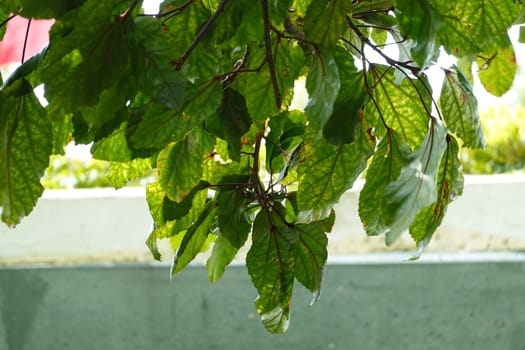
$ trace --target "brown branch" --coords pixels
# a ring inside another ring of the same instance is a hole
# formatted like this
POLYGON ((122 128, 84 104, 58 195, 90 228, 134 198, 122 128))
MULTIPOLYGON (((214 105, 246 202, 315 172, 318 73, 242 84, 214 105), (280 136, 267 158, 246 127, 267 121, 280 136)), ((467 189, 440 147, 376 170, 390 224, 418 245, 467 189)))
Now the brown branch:
POLYGON ((261 0, 261 4, 263 13, 264 29, 264 39, 266 52, 265 57, 270 73, 270 77, 272 85, 274 92, 276 107, 280 110, 282 102, 282 97, 279 89, 276 72, 275 71, 275 61, 272 52, 271 43, 271 39, 270 35, 273 27, 270 21, 269 14, 268 4, 268 0, 261 0))
POLYGON ((222 0, 218 6, 216 10, 207 21, 196 35, 194 39, 190 45, 182 55, 177 59, 169 63, 177 70, 180 70, 185 62, 192 52, 202 39, 207 32, 212 28, 216 21, 224 11, 228 0, 222 0))

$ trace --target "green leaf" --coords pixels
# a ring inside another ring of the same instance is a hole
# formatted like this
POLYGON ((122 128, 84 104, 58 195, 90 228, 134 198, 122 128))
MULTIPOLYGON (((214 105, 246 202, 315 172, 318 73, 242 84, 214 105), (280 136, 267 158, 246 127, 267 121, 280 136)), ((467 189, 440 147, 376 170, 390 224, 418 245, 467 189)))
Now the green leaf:
POLYGON ((324 269, 327 257, 327 249, 328 239, 324 231, 318 223, 300 224, 295 226, 294 229, 298 234, 298 238, 293 246, 295 266, 295 278, 304 286, 315 295, 313 302, 317 299, 320 292, 322 282, 324 275, 324 269))
POLYGON ((191 84, 186 87, 187 99, 182 110, 172 109, 161 106, 157 104, 146 105, 145 110, 141 113, 137 113, 135 124, 130 123, 129 130, 129 142, 133 147, 141 149, 147 149, 152 148, 161 149, 168 143, 181 140, 191 131, 196 127, 201 125, 203 120, 214 114, 221 104, 222 90, 219 84, 213 84, 204 86, 191 84), (162 124, 162 128, 158 127, 162 124))
POLYGON ((331 47, 335 46, 347 28, 346 21, 346 2, 343 0, 313 0, 309 6, 305 18, 304 29, 306 38, 310 41, 325 47, 331 47))
POLYGON ((361 126, 360 119, 363 105, 368 101, 369 97, 366 91, 366 86, 364 81, 362 72, 358 72, 353 63, 353 57, 349 52, 341 48, 339 48, 334 55, 341 78, 341 87, 338 95, 334 103, 333 112, 324 126, 323 131, 324 138, 330 143, 338 145, 353 142, 356 134, 361 126))
POLYGON ((454 66, 450 69, 445 71, 445 75, 440 97, 439 102, 440 109, 448 129, 462 139, 465 146, 475 148, 485 148, 485 142, 481 126, 481 122, 479 116, 477 100, 469 82, 458 68, 454 66))
MULTIPOLYGON (((190 223, 193 217, 191 214, 189 220, 185 217, 191 212, 192 207, 197 205, 194 200, 198 193, 203 190, 209 188, 210 184, 205 181, 200 181, 198 185, 193 188, 189 193, 182 201, 178 203, 173 201, 167 196, 165 196, 162 205, 162 213, 163 219, 167 221, 176 220, 179 225, 183 221, 190 223)), ((181 231, 187 227, 178 225, 177 226, 181 231)))
POLYGON ((233 246, 240 249, 245 243, 251 228, 251 225, 246 217, 245 208, 249 201, 244 194, 242 189, 237 189, 239 190, 220 191, 217 196, 218 210, 218 224, 222 237, 228 239, 233 246))
POLYGON ((519 33, 519 35, 518 42, 523 44, 524 42, 525 44, 525 26, 520 26, 519 33))
POLYGON ((202 211, 198 218, 188 230, 185 234, 174 258, 171 270, 171 275, 174 276, 190 263, 201 250, 214 224, 217 207, 215 201, 209 201, 202 211))
POLYGON ((387 196, 385 190, 389 184, 399 177, 402 168, 410 162, 411 152, 410 148, 403 139, 404 138, 393 130, 389 130, 385 136, 380 141, 366 174, 366 181, 364 186, 360 193, 359 200, 359 215, 366 233, 370 236, 383 234, 387 232, 391 223, 388 216, 389 208, 388 203, 383 199, 387 196))
POLYGON ((419 67, 424 68, 430 64, 438 47, 436 40, 437 33, 441 23, 441 21, 427 1, 409 1, 395 0, 395 12, 402 35, 413 41, 413 46, 410 54, 419 67))
POLYGON ((488 0, 459 0, 455 1, 441 0, 429 0, 429 4, 443 21, 438 34, 438 40, 444 47, 447 53, 460 57, 487 51, 492 51, 507 43, 507 31, 521 12, 521 5, 519 1, 509 0, 502 0, 498 1, 488 0))
POLYGON ((312 61, 306 81, 306 88, 308 92, 309 98, 305 111, 311 125, 320 137, 324 126, 332 114, 335 102, 340 90, 340 77, 338 68, 332 52, 326 50, 321 53, 313 55, 312 61))
POLYGON ((132 153, 129 148, 125 132, 127 124, 123 123, 120 128, 116 129, 110 136, 94 143, 91 149, 91 152, 94 158, 101 160, 116 162, 128 162, 132 160, 132 153))
POLYGON ((43 191, 40 181, 49 162, 49 157, 52 152, 52 125, 45 111, 34 94, 32 88, 24 78, 12 83, 7 87, 3 86, 0 90, 0 206, 2 210, 2 221, 9 226, 16 226, 22 218, 30 213, 43 191))
POLYGON ((437 176, 440 162, 442 155, 446 148, 446 130, 442 123, 436 119, 433 119, 426 138, 420 148, 413 153, 413 157, 409 164, 403 167, 398 178, 394 181, 388 184, 385 190, 385 200, 389 210, 386 214, 389 219, 389 226, 386 232, 386 244, 392 244, 400 234, 407 230, 421 210, 435 202, 437 199, 437 176))
POLYGON ((138 17, 135 21, 137 28, 137 36, 142 46, 142 52, 139 56, 141 61, 140 64, 144 74, 141 80, 144 92, 156 102, 167 108, 177 109, 181 109, 185 100, 186 88, 186 82, 181 72, 174 69, 170 66, 170 62, 178 53, 174 49, 177 44, 177 39, 164 30, 160 22, 150 17, 138 17))
POLYGON ((455 139, 449 135, 447 137, 447 148, 444 153, 441 161, 437 178, 437 201, 431 205, 425 208, 419 213, 410 227, 410 234, 417 244, 419 249, 416 258, 420 255, 429 242, 434 233, 441 223, 446 212, 448 205, 459 196, 463 193, 463 179, 461 162, 458 157, 459 147, 455 139))
POLYGON ((492 94, 492 95, 500 97, 512 87, 516 75, 517 67, 516 58, 513 46, 509 41, 508 46, 499 48, 496 52, 488 55, 483 53, 477 56, 476 61, 479 69, 478 74, 480 80, 486 91, 492 94))
MULTIPOLYGON (((276 105, 275 98, 275 94, 268 65, 264 65, 257 73, 253 74, 247 75, 247 80, 245 85, 239 88, 239 92, 245 96, 247 108, 252 119, 256 123, 276 114, 280 111, 276 105)), ((280 94, 283 99, 283 107, 288 106, 291 101, 295 79, 296 81, 303 67, 304 59, 304 55, 301 49, 298 45, 287 42, 281 42, 277 47, 275 55, 275 71, 280 94)), ((253 58, 251 60, 256 65, 251 69, 257 69, 260 64, 265 61, 264 50, 260 49, 252 54, 253 58)))
POLYGON ((151 170, 151 159, 146 159, 136 158, 129 162, 114 162, 110 163, 108 172, 107 177, 114 187, 118 189, 124 187, 129 181, 141 178, 149 171, 151 170))
POLYGON ((431 91, 427 81, 423 76, 417 80, 413 80, 406 78, 399 84, 396 81, 395 70, 383 66, 375 65, 370 68, 369 86, 375 86, 372 93, 377 105, 371 102, 367 104, 364 115, 365 120, 376 128, 376 136, 383 136, 386 131, 382 121, 390 128, 401 134, 406 140, 411 147, 418 147, 424 139, 428 129, 428 122, 432 108, 429 92, 431 91))
POLYGON ((211 283, 215 283, 217 281, 221 278, 225 271, 226 266, 230 264, 235 257, 238 249, 230 243, 230 241, 219 234, 215 242, 213 247, 212 252, 206 263, 206 268, 208 272, 208 277, 211 283))
POLYGON ((298 190, 298 210, 305 212, 306 217, 310 217, 316 222, 319 218, 316 213, 324 213, 329 214, 329 210, 339 199, 344 192, 352 187, 353 183, 366 166, 367 160, 372 154, 374 145, 361 129, 356 135, 356 139, 353 143, 336 146, 329 144, 322 140, 304 144, 305 151, 298 167, 300 182, 298 190))
POLYGON ((304 113, 299 111, 286 111, 270 119, 269 125, 270 131, 266 137, 266 167, 269 172, 273 174, 280 171, 285 165, 289 166, 294 151, 301 141, 301 137, 305 131, 304 123, 306 119, 304 113))
POLYGON ((286 331, 289 324, 290 304, 293 288, 294 277, 292 243, 295 233, 282 223, 277 214, 260 211, 254 222, 252 238, 253 242, 246 258, 248 272, 259 295, 255 302, 255 306, 266 329, 273 333, 281 333, 286 331))
POLYGON ((46 18, 48 19, 61 17, 64 14, 82 5, 86 0, 48 0, 44 1, 34 0, 21 0, 21 5, 22 11, 21 15, 27 18, 35 18, 42 19, 46 18))
POLYGON ((239 161, 242 147, 241 138, 250 128, 251 120, 247 110, 244 97, 236 91, 230 88, 228 88, 223 91, 222 103, 216 114, 209 117, 206 121, 206 128, 212 133, 228 142, 229 157, 235 161, 239 161))
POLYGON ((203 156, 212 151, 214 144, 214 139, 204 131, 200 130, 196 130, 180 141, 169 146, 160 153, 157 159, 157 164, 160 176, 159 180, 170 199, 176 202, 182 201, 194 187, 198 185, 201 179, 203 172, 203 156))
POLYGON ((77 111, 81 107, 95 106, 99 100, 99 96, 104 90, 116 85, 122 78, 130 83, 134 80, 129 76, 130 66, 130 59, 133 43, 131 39, 135 29, 130 16, 118 17, 125 9, 120 0, 100 1, 89 0, 76 10, 70 12, 60 21, 56 21, 50 33, 50 47, 45 57, 42 72, 42 77, 46 82, 45 93, 52 112, 61 115, 65 113, 77 111))

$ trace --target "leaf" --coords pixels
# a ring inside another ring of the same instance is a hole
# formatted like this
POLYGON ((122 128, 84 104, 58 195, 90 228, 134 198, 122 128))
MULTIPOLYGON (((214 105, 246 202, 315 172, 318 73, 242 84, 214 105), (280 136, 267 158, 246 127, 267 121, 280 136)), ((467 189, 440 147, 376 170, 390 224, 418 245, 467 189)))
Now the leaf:
MULTIPOLYGON (((336 146, 329 144, 322 140, 305 144, 305 151, 298 167, 300 181, 298 191, 298 207, 300 211, 315 213, 317 212, 329 214, 331 208, 346 190, 350 189, 361 172, 365 169, 368 158, 372 155, 374 146, 362 130, 356 134, 356 139, 353 143, 336 146)), ((314 215, 314 221, 319 220, 314 215)))
POLYGON ((437 198, 437 179, 438 169, 442 155, 446 148, 446 129, 440 121, 433 119, 426 138, 420 148, 414 152, 411 162, 402 168, 399 177, 394 181, 388 184, 385 190, 385 200, 389 210, 387 214, 389 221, 389 225, 386 235, 386 244, 392 244, 400 234, 407 230, 421 210, 435 202, 437 198))
POLYGON ((366 173, 366 181, 364 186, 360 193, 359 200, 359 215, 362 223, 367 235, 371 236, 383 234, 388 232, 390 221, 388 204, 385 200, 386 194, 386 189, 389 184, 399 177, 402 168, 406 166, 411 160, 411 152, 410 148, 403 139, 404 138, 393 130, 389 130, 385 136, 381 139, 366 173))
POLYGON ((266 329, 273 333, 281 333, 287 330, 289 323, 290 305, 294 281, 292 243, 294 233, 280 221, 279 217, 272 212, 270 218, 265 211, 260 211, 254 222, 252 238, 253 242, 246 258, 248 272, 259 294, 255 302, 255 306, 266 329))
POLYGON ((208 272, 208 278, 211 283, 215 283, 217 281, 221 278, 225 271, 226 266, 235 258, 238 248, 232 245, 229 240, 225 238, 220 234, 219 234, 215 242, 213 247, 212 252, 206 263, 206 268, 208 272))
POLYGON ((176 202, 181 202, 200 181, 203 173, 203 156, 212 151, 214 143, 213 138, 203 130, 197 130, 187 136, 182 140, 169 146, 160 153, 157 159, 157 164, 160 176, 159 181, 162 185, 170 199, 176 202))
POLYGON ((241 138, 250 128, 252 122, 247 110, 244 97, 236 91, 230 88, 228 88, 223 91, 222 103, 216 114, 209 117, 205 122, 207 130, 219 137, 227 141, 230 158, 235 161, 239 161, 242 147, 241 138))
POLYGON ((220 105, 221 91, 216 84, 206 90, 187 106, 185 111, 171 109, 155 104, 147 106, 144 114, 139 117, 137 121, 137 125, 130 125, 130 143, 133 147, 141 149, 156 148, 163 148, 168 143, 181 140, 196 127, 200 125, 204 119, 216 111, 210 109, 214 107, 216 108, 220 105), (158 127, 162 124, 162 128, 158 127))
POLYGON ((439 49, 436 40, 437 32, 441 25, 441 21, 427 1, 409 1, 395 0, 395 12, 401 32, 401 34, 414 42, 411 52, 412 57, 419 67, 424 68, 430 64, 435 55, 435 51, 439 49))
POLYGON ((469 82, 458 68, 454 66, 450 69, 445 71, 445 75, 440 97, 439 104, 443 117, 449 130, 463 140, 464 146, 475 148, 485 148, 485 142, 479 116, 477 100, 469 82))
POLYGON ((332 114, 335 102, 340 90, 340 78, 339 71, 332 52, 324 50, 321 54, 313 54, 312 61, 306 81, 306 87, 309 97, 307 105, 305 109, 308 121, 320 137, 323 128, 332 114))
POLYGON ((245 243, 251 228, 251 225, 247 219, 245 212, 245 206, 250 202, 243 193, 243 189, 241 187, 240 189, 228 191, 221 191, 217 194, 218 212, 218 224, 222 237, 228 239, 233 246, 240 249, 245 243))
POLYGON ((50 33, 50 47, 45 57, 42 72, 42 78, 46 81, 45 94, 53 114, 61 115, 76 111, 81 107, 89 107, 97 104, 101 93, 124 79, 129 83, 134 81, 129 75, 133 42, 129 39, 133 36, 135 30, 133 22, 129 16, 122 17, 114 15, 115 11, 123 12, 125 8, 120 0, 100 1, 88 0, 79 8, 70 12, 60 21, 55 22, 50 33))
POLYGON ((442 20, 443 22, 438 33, 438 40, 444 47, 447 53, 460 57, 494 50, 507 43, 507 31, 518 16, 522 6, 519 1, 509 0, 502 0, 498 1, 488 0, 458 0, 453 2, 446 0, 429 0, 430 5, 442 20))
POLYGON ((132 152, 129 148, 125 132, 127 124, 123 123, 120 128, 116 129, 111 135, 94 143, 90 150, 95 159, 117 162, 128 162, 132 160, 132 152))
POLYGON ((320 292, 322 282, 324 275, 324 270, 327 257, 327 249, 328 239, 324 231, 318 223, 300 224, 295 226, 294 229, 298 234, 298 238, 293 246, 295 266, 295 278, 304 286, 315 295, 313 302, 316 301, 320 292))
MULTIPOLYGON (((257 69, 257 73, 251 74, 247 76, 246 84, 239 88, 239 92, 245 97, 248 111, 250 116, 254 123, 260 122, 271 116, 275 115, 280 111, 277 107, 275 101, 275 94, 268 65, 265 65, 261 68, 257 67, 265 60, 265 51, 261 49, 252 53, 252 58, 250 61, 255 62, 256 67, 252 67, 252 69, 257 69)), ((304 61, 304 54, 299 46, 286 42, 281 42, 274 53, 275 57, 275 70, 280 94, 283 99, 283 105, 280 107, 285 107, 289 105, 293 92, 294 83, 301 72, 304 61)))
POLYGON ((484 53, 477 56, 476 61, 479 69, 478 74, 480 80, 486 91, 492 94, 492 95, 500 97, 512 87, 516 75, 517 67, 516 58, 513 46, 509 41, 508 46, 499 48, 498 50, 488 55, 484 53))
POLYGON ((369 97, 366 91, 366 86, 364 81, 362 72, 358 72, 353 63, 353 57, 349 52, 341 48, 335 51, 334 55, 340 75, 341 87, 333 107, 333 112, 324 126, 323 131, 324 138, 330 143, 336 145, 353 142, 356 134, 361 126, 360 119, 363 105, 368 101, 369 97))
POLYGON ((110 163, 109 169, 107 177, 114 187, 118 189, 124 187, 129 181, 137 179, 143 177, 147 172, 151 170, 151 159, 146 159, 136 158, 129 162, 114 162, 110 163))
POLYGON ((185 234, 174 258, 171 269, 171 275, 174 276, 190 263, 201 250, 206 241, 206 239, 214 224, 217 207, 215 201, 209 201, 196 221, 192 225, 185 234))
POLYGON ((346 21, 346 5, 344 0, 313 0, 308 7, 308 8, 305 18, 304 29, 306 37, 309 41, 319 44, 326 47, 331 47, 335 46, 347 28, 346 21))
POLYGON ((45 1, 33 0, 21 0, 21 5, 22 11, 21 15, 27 18, 48 19, 54 18, 58 18, 70 11, 82 5, 86 0, 49 0, 45 1))
POLYGON ((15 226, 20 222, 21 218, 29 214, 32 210, 43 191, 40 181, 49 162, 49 157, 52 152, 52 127, 45 110, 40 104, 31 87, 25 79, 11 82, 9 86, 3 86, 0 90, 0 206, 2 210, 2 221, 9 226, 15 226))
POLYGON ((446 212, 448 205, 459 196, 463 193, 464 180, 463 179, 461 162, 458 157, 459 147, 454 138, 447 134, 447 147, 444 153, 441 161, 437 178, 437 201, 431 205, 425 208, 419 213, 410 227, 410 234, 417 244, 419 249, 416 258, 421 254, 423 250, 428 244, 434 233, 441 223, 446 212))
POLYGON ((158 21, 150 17, 138 17, 135 21, 137 28, 137 35, 142 47, 142 52, 138 56, 140 60, 141 70, 144 74, 141 81, 144 91, 147 95, 152 97, 154 101, 167 108, 176 109, 180 110, 183 106, 186 96, 186 81, 181 72, 174 69, 170 66, 170 62, 178 53, 174 48, 177 44, 177 40, 166 31, 158 21))
POLYGON ((368 78, 368 84, 374 87, 372 95, 378 106, 371 102, 367 104, 364 114, 364 119, 375 127, 375 135, 379 136, 383 136, 386 131, 383 124, 383 120, 389 128, 393 129, 404 137, 410 146, 414 148, 419 146, 425 137, 428 127, 428 122, 432 108, 430 94, 430 88, 426 79, 422 77, 418 80, 405 79, 399 84, 397 84, 395 74, 393 69, 378 65, 374 65, 370 69, 371 78, 368 78))

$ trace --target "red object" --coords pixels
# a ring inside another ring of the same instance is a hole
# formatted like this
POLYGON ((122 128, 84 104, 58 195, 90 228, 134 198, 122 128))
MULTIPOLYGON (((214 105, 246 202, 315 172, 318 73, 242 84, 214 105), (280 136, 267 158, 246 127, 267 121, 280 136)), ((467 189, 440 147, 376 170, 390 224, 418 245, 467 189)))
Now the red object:
POLYGON ((0 65, 16 62, 21 63, 23 56, 25 60, 40 52, 44 46, 49 42, 49 29, 54 22, 54 19, 46 20, 31 20, 26 44, 25 55, 23 55, 24 44, 29 20, 20 16, 16 16, 8 22, 6 32, 0 44, 0 65))

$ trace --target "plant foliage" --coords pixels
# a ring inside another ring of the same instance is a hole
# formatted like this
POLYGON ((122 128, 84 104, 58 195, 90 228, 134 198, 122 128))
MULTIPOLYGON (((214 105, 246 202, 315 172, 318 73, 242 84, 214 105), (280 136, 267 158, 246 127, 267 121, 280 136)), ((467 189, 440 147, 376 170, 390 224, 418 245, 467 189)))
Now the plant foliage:
POLYGON ((484 139, 469 76, 473 64, 487 90, 500 96, 512 85, 517 63, 506 31, 524 15, 524 5, 518 0, 352 0, 181 0, 163 1, 157 14, 143 14, 140 0, 52 0, 43 5, 41 0, 11 0, 0 3, 0 14, 55 19, 47 49, 25 62, 0 86, 0 203, 3 221, 12 227, 31 211, 43 191, 40 181, 52 154, 57 153, 71 137, 78 143, 91 143, 95 158, 113 162, 112 179, 119 187, 151 168, 158 170, 157 182, 147 186, 147 197, 155 226, 146 242, 158 260, 157 239, 171 239, 176 249, 171 274, 179 274, 210 241, 215 241, 206 266, 211 282, 218 280, 241 247, 248 245, 247 270, 259 295, 254 304, 265 327, 272 332, 285 332, 289 323, 292 292, 296 281, 318 296, 327 257, 327 238, 335 219, 332 208, 366 168, 366 182, 359 201, 359 214, 368 235, 385 234, 388 245, 407 229, 422 250, 442 220, 448 204, 463 191, 462 171, 458 156, 460 146, 484 147, 484 139), (461 64, 443 68, 443 86, 438 99, 427 79, 427 69, 434 65, 441 49, 457 57, 461 64), (309 98, 304 112, 290 109, 296 80, 304 77, 309 98), (42 107, 32 89, 43 83, 48 106, 42 107))

